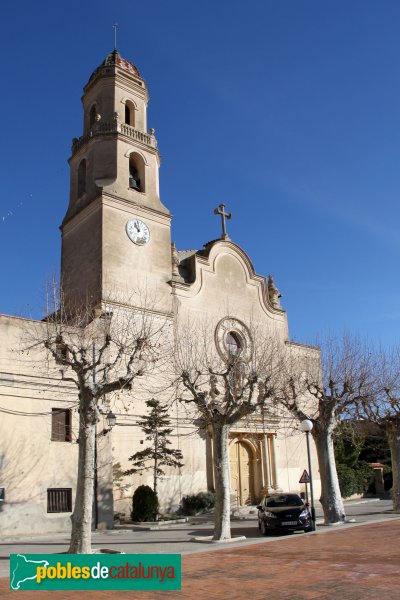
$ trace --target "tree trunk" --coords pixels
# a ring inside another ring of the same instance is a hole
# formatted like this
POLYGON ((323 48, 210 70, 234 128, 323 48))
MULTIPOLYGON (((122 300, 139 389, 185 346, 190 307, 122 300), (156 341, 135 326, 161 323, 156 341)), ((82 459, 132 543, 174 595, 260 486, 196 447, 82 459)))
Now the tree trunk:
POLYGON ((222 540, 231 539, 230 518, 230 483, 229 479, 228 446, 229 426, 225 424, 213 424, 213 431, 214 457, 216 498, 215 505, 215 519, 213 540, 222 540))
POLYGON ((400 512, 400 435, 400 423, 393 421, 386 426, 386 432, 391 455, 391 459, 393 480, 392 494, 393 508, 393 512, 400 512))
POLYGON ((333 442, 333 426, 330 425, 322 427, 315 423, 312 432, 314 441, 316 445, 321 483, 321 495, 320 500, 324 514, 324 521, 326 525, 344 521, 345 517, 345 513, 337 474, 333 442))
POLYGON ((155 449, 154 470, 153 489, 155 493, 156 495, 157 493, 157 476, 158 462, 157 458, 158 450, 158 432, 156 428, 155 437, 155 449))
POLYGON ((95 467, 94 463, 96 436, 96 427, 94 422, 85 413, 80 402, 79 439, 79 454, 77 486, 74 510, 71 516, 72 526, 69 553, 78 554, 92 553, 91 544, 92 513, 93 507, 94 471, 95 467))

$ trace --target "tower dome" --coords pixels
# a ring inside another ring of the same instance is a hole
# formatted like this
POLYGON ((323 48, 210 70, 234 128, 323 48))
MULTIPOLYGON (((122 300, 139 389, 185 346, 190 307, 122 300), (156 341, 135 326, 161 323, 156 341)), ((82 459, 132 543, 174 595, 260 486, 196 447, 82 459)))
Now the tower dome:
POLYGON ((93 72, 88 81, 91 81, 101 68, 111 66, 116 66, 124 70, 133 75, 140 77, 139 71, 135 65, 131 62, 121 56, 117 49, 115 49, 110 53, 108 54, 100 65, 93 72))

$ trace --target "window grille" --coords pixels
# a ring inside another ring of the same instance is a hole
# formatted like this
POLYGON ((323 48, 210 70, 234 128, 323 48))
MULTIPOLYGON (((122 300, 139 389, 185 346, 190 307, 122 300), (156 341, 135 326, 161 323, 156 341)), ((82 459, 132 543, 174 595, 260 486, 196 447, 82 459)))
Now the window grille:
POLYGON ((51 513, 72 512, 72 488, 53 488, 47 490, 47 512, 51 513))

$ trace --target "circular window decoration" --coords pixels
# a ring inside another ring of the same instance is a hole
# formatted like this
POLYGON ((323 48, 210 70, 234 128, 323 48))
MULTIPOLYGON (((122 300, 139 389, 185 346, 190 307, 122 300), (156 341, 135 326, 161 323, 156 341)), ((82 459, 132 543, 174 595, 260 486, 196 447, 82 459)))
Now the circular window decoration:
POLYGON ((251 359, 252 351, 252 343, 250 334, 248 328, 240 320, 229 317, 224 317, 218 324, 215 331, 215 341, 218 352, 223 360, 228 361, 239 357, 242 361, 247 362, 251 359))

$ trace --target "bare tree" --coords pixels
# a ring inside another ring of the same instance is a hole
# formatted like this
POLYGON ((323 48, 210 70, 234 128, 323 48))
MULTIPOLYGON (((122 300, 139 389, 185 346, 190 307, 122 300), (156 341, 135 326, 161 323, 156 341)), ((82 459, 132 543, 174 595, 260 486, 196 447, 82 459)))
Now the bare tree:
POLYGON ((372 356, 366 344, 347 335, 332 339, 326 338, 320 346, 321 350, 320 356, 313 354, 298 356, 286 356, 282 362, 282 381, 279 397, 280 401, 299 423, 308 418, 313 424, 312 435, 316 446, 321 484, 321 495, 320 500, 323 508, 325 524, 330 524, 344 521, 345 513, 338 480, 334 453, 333 436, 339 418, 350 406, 359 405, 370 396, 374 381, 372 356))
POLYGON ((380 349, 376 351, 374 364, 375 380, 375 387, 373 393, 361 405, 351 407, 351 416, 369 420, 377 424, 384 430, 388 441, 391 457, 393 479, 392 496, 394 512, 400 512, 400 350, 398 346, 391 349, 380 349))
POLYGON ((43 328, 36 329, 30 347, 44 347, 53 361, 59 365, 63 381, 72 383, 76 388, 79 400, 79 450, 77 483, 74 510, 71 517, 72 525, 69 553, 91 553, 92 504, 93 500, 96 425, 100 418, 100 409, 107 395, 115 392, 131 390, 136 379, 151 372, 160 359, 161 340, 166 324, 165 320, 157 316, 149 305, 145 294, 124 303, 103 302, 101 307, 93 307, 89 301, 84 306, 70 307, 63 300, 63 295, 52 288, 48 303, 49 310, 43 328), (127 308, 126 304, 133 305, 137 308, 127 308))
POLYGON ((218 351, 214 337, 214 332, 207 323, 186 322, 177 326, 173 359, 173 366, 177 379, 179 401, 192 409, 191 414, 192 418, 197 415, 201 427, 208 428, 212 435, 216 501, 215 505, 214 540, 225 540, 231 538, 230 520, 230 492, 228 447, 229 431, 234 424, 258 411, 262 412, 274 396, 274 386, 277 379, 276 339, 253 327, 248 328, 247 334, 242 327, 241 335, 228 333, 222 341, 222 350, 218 351))

